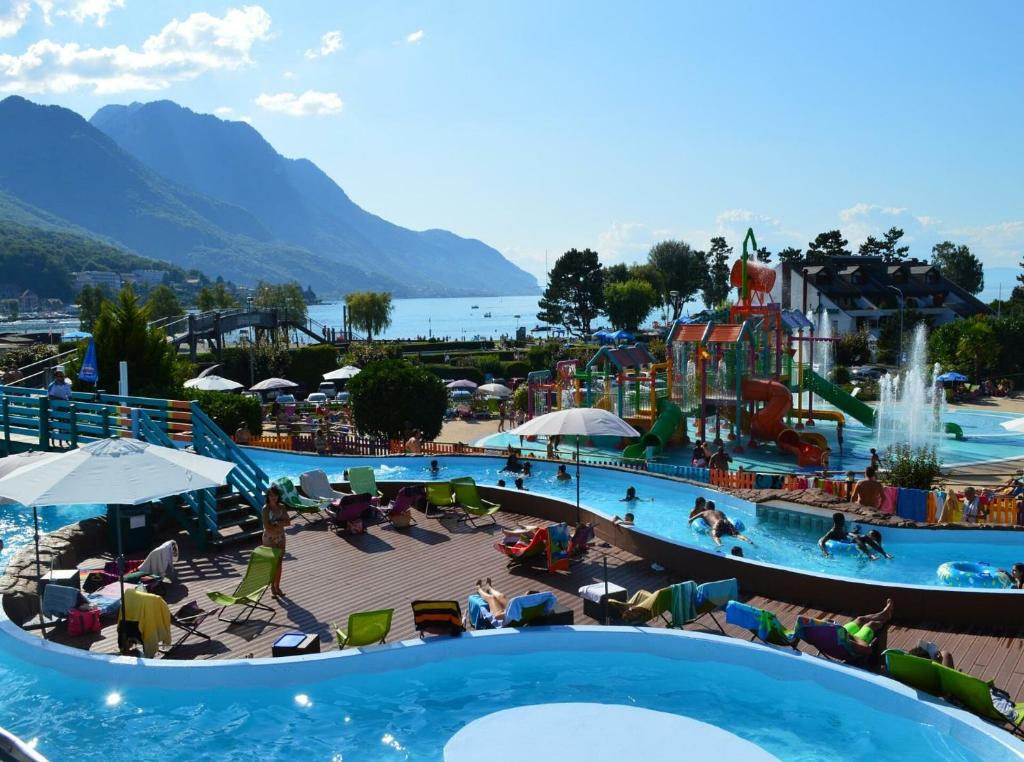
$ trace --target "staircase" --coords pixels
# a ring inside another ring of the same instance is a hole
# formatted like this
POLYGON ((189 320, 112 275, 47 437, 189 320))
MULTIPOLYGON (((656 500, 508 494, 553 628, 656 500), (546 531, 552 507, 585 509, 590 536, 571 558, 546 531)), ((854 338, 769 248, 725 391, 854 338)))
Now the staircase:
MULTIPOLYGON (((262 533, 261 512, 266 489, 269 484, 268 476, 195 404, 191 403, 192 443, 197 454, 235 463, 235 467, 228 475, 226 485, 213 489, 200 490, 165 499, 162 503, 179 524, 187 530, 199 549, 223 547, 230 544, 251 540, 262 533)), ((154 444, 173 447, 173 443, 164 431, 159 428, 145 411, 137 411, 139 437, 154 444)))

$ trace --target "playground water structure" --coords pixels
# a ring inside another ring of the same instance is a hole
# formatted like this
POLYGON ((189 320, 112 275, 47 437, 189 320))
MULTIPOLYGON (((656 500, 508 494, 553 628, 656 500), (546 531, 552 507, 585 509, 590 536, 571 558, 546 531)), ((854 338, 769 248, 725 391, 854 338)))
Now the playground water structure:
MULTIPOLYGON (((759 510, 754 504, 711 489, 639 472, 584 466, 580 486, 581 505, 609 519, 629 511, 635 514, 635 528, 678 544, 726 554, 734 543, 743 546, 746 559, 815 574, 901 585, 943 586, 935 574, 940 564, 950 561, 983 561, 1004 568, 1024 559, 1020 532, 1000 531, 884 529, 884 545, 896 559, 872 562, 850 557, 823 557, 816 543, 831 521, 828 516, 759 510), (728 515, 743 522, 754 547, 728 538, 719 549, 707 535, 694 532, 687 524, 688 513, 699 495, 711 500, 728 515), (621 500, 630 485, 636 488, 640 501, 626 503, 621 500)), ((439 480, 469 475, 482 485, 495 485, 500 478, 510 482, 516 475, 501 471, 505 461, 499 458, 467 456, 412 457, 339 457, 289 454, 266 450, 250 450, 253 460, 272 478, 289 475, 295 481, 304 471, 322 468, 333 482, 343 481, 343 470, 355 466, 371 466, 380 481, 433 481, 428 464, 436 458, 441 468, 439 480)), ((575 502, 575 482, 556 480, 556 463, 537 462, 524 484, 530 492, 570 503, 575 502)))

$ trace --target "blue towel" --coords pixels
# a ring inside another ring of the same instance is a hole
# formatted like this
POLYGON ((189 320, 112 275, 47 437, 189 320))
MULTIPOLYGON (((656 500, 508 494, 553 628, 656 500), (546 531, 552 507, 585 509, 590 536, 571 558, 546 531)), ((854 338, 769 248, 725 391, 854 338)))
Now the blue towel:
POLYGON ((507 610, 504 618, 504 622, 517 622, 521 620, 523 613, 523 609, 530 608, 541 604, 545 604, 545 614, 551 613, 555 608, 557 600, 554 594, 549 591, 541 592, 512 598, 509 602, 507 610))
POLYGON ((108 596, 97 593, 84 594, 86 602, 99 609, 101 617, 116 613, 120 607, 120 600, 118 597, 108 596))
POLYGON ((44 588, 41 610, 43 615, 52 617, 65 618, 69 610, 78 606, 80 591, 76 588, 50 583, 44 588))
POLYGON ((696 584, 690 581, 673 584, 671 588, 672 599, 671 604, 671 627, 681 627, 688 622, 692 621, 696 616, 695 604, 696 584))
POLYGON ((738 599, 738 583, 736 578, 705 583, 698 586, 696 592, 696 604, 699 608, 707 601, 718 607, 723 607, 731 600, 738 599))
POLYGON ((495 621, 485 600, 480 596, 476 594, 469 595, 467 607, 469 621, 475 630, 488 629, 492 629, 496 627, 495 621))
POLYGON ((755 475, 754 487, 760 489, 772 488, 772 476, 767 474, 759 474, 761 473, 755 475))

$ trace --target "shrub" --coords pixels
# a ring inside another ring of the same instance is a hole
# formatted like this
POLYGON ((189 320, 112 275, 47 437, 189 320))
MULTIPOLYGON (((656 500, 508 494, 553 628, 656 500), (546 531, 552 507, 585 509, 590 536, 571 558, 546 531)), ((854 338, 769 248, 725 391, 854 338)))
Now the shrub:
POLYGON ((290 351, 290 360, 287 378, 299 384, 304 388, 310 390, 316 390, 321 382, 323 374, 336 369, 338 365, 338 351, 330 345, 315 345, 298 347, 290 351))
POLYGON ((394 438, 400 437, 411 428, 421 429, 424 439, 431 440, 439 436, 448 401, 447 391, 436 375, 420 367, 403 360, 386 360, 369 364, 356 376, 348 382, 353 418, 357 428, 362 432, 379 434, 394 438))
POLYGON ((362 367, 371 362, 389 359, 398 359, 402 357, 403 346, 398 343, 368 342, 352 342, 344 359, 344 364, 362 367))
POLYGON ((501 377, 503 372, 504 366, 498 355, 493 354, 487 355, 478 355, 473 358, 473 364, 483 375, 489 374, 493 377, 501 377))
POLYGON ((228 436, 232 436, 243 422, 247 425, 251 434, 257 436, 262 433, 262 415, 259 401, 254 398, 228 393, 203 391, 191 389, 185 390, 188 397, 198 402, 201 408, 228 436))
POLYGON ((514 410, 520 412, 526 412, 528 409, 528 385, 522 382, 515 390, 513 394, 512 401, 514 410))
POLYGON ((531 369, 528 363, 521 361, 504 362, 502 375, 507 380, 514 378, 525 378, 531 369))
POLYGON ((844 365, 836 365, 833 370, 833 376, 832 381, 838 385, 848 384, 850 381, 850 372, 848 367, 844 365))
POLYGON ((550 342, 547 342, 530 346, 527 350, 527 358, 531 371, 545 370, 554 371, 555 357, 559 347, 558 343, 550 342))
POLYGON ((870 362, 871 355, 869 338, 866 332, 862 331, 844 336, 834 344, 836 364, 846 366, 858 365, 870 362))
POLYGON ((465 379, 473 381, 479 385, 484 383, 484 378, 482 373, 478 369, 470 367, 454 367, 449 365, 439 364, 425 364, 420 367, 436 376, 444 381, 448 381, 460 379, 465 379))
POLYGON ((883 452, 883 465, 887 470, 885 481, 892 486, 925 490, 929 490, 941 470, 935 449, 931 447, 912 448, 909 444, 897 444, 883 452))

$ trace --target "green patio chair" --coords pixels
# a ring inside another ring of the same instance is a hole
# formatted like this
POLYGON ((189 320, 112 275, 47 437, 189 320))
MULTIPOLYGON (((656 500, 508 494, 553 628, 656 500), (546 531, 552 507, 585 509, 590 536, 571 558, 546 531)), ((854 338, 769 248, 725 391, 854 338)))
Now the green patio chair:
POLYGON ((456 507, 457 504, 454 497, 451 483, 447 481, 426 482, 426 509, 424 515, 428 518, 439 518, 445 516, 447 509, 456 507), (432 508, 440 509, 432 513, 432 508))
POLYGON ((891 678, 917 690, 939 697, 942 693, 941 677, 938 669, 940 665, 932 659, 912 655, 896 649, 889 649, 882 654, 886 670, 891 678))
POLYGON ((937 664, 942 692, 947 699, 956 704, 981 717, 998 723, 1011 725, 1015 733, 1020 732, 1022 721, 1024 721, 1024 702, 1014 703, 1013 720, 1001 712, 994 705, 991 690, 994 686, 993 681, 985 681, 954 669, 937 664))
POLYGON ((342 630, 337 624, 333 624, 339 649, 349 646, 357 647, 384 643, 390 630, 394 609, 385 609, 376 611, 354 613, 349 616, 347 630, 342 630))
POLYGON ((493 523, 497 524, 494 514, 500 510, 500 505, 483 499, 479 496, 475 482, 472 477, 463 477, 451 480, 451 484, 454 489, 454 498, 458 506, 466 514, 458 521, 466 521, 476 527, 476 520, 490 518, 493 523))
POLYGON ((320 514, 329 501, 308 498, 300 495, 291 479, 287 477, 280 477, 272 481, 272 485, 276 485, 281 491, 283 504, 290 510, 294 511, 308 520, 307 514, 320 514))
POLYGON ((348 470, 348 479, 350 488, 353 494, 369 494, 376 506, 383 495, 378 489, 372 467, 353 467, 348 470))
POLYGON ((257 608, 270 613, 272 618, 277 613, 274 609, 261 603, 261 599, 271 584, 282 554, 280 549, 263 546, 258 546, 252 551, 244 577, 233 593, 208 592, 207 594, 211 601, 222 607, 217 618, 221 621, 234 623, 241 621, 243 613, 247 621, 257 608), (235 618, 224 619, 223 612, 232 606, 242 606, 243 610, 235 618))

